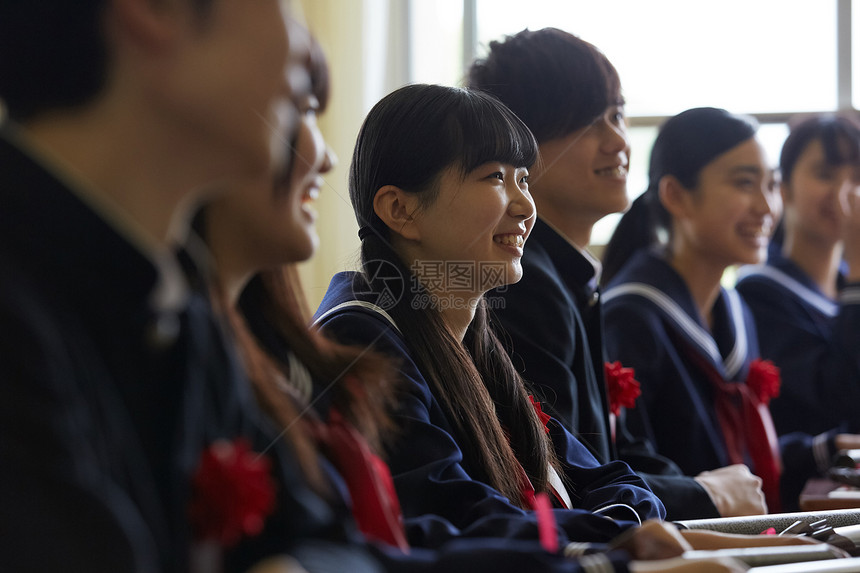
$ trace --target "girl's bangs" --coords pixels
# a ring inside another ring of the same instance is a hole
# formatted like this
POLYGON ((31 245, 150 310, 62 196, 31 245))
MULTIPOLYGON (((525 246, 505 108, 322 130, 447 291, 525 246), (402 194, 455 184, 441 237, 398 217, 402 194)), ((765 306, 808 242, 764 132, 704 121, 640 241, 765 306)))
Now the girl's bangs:
POLYGON ((455 161, 459 163, 465 174, 488 162, 498 162, 515 166, 531 168, 537 160, 538 154, 537 142, 531 132, 521 120, 502 104, 489 96, 473 93, 473 97, 466 100, 451 119, 450 134, 451 149, 456 152, 455 161))

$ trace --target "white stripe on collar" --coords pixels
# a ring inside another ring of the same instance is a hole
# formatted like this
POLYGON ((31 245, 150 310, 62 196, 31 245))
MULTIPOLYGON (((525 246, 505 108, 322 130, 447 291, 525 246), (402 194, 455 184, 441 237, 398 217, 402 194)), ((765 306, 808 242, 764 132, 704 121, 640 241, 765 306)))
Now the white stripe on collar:
POLYGON ((358 300, 350 300, 335 306, 322 314, 313 322, 312 326, 316 326, 326 318, 338 311, 345 308, 354 307, 364 308, 372 311, 378 314, 388 322, 400 333, 401 331, 391 316, 382 308, 372 303, 358 300))
POLYGON ((735 344, 726 360, 723 360, 713 336, 692 319, 677 303, 656 287, 641 283, 625 283, 612 288, 605 292, 603 296, 604 303, 623 295, 637 295, 652 301, 660 308, 703 350, 707 353, 716 364, 722 364, 727 378, 733 378, 744 364, 748 349, 746 332, 740 299, 735 291, 727 290, 730 310, 730 318, 734 324, 735 330, 735 344))
POLYGON ((810 304, 823 314, 829 317, 835 317, 838 312, 838 305, 828 298, 803 284, 775 267, 764 265, 743 266, 738 273, 738 279, 758 276, 770 279, 796 295, 804 302, 810 304))
POLYGON ((729 379, 734 378, 743 367, 745 363, 748 351, 748 344, 741 299, 737 292, 732 289, 724 289, 723 291, 727 296, 731 319, 734 325, 735 335, 735 343, 724 363, 726 374, 729 379))
POLYGON ((555 492, 561 499, 565 505, 565 509, 570 509, 574 507, 568 492, 564 485, 562 480, 555 468, 550 464, 548 467, 548 476, 550 485, 555 492))

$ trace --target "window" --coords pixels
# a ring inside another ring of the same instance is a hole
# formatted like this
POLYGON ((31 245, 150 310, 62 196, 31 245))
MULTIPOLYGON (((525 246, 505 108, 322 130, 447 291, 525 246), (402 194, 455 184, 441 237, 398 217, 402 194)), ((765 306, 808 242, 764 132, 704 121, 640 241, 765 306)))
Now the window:
MULTIPOLYGON (((756 116, 763 125, 760 134, 775 164, 787 131, 786 120, 795 113, 829 111, 850 107, 860 108, 860 74, 852 76, 851 60, 860 61, 860 41, 851 43, 852 36, 860 38, 860 0, 723 0, 719 2, 691 2, 687 0, 528 0, 410 0, 410 80, 460 85, 463 79, 465 63, 485 53, 489 42, 525 28, 560 27, 598 46, 615 65, 621 78, 631 125, 632 156, 628 190, 635 198, 647 185, 648 154, 659 124, 667 117, 691 107, 709 105, 756 116)), ((617 222, 617 216, 604 219, 595 227, 593 242, 604 243, 617 222)))

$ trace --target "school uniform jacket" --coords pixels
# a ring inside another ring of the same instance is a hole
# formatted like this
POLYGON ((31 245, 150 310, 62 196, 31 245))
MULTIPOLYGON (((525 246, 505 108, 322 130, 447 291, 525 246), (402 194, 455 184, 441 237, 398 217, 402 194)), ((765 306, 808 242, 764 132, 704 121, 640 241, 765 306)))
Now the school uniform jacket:
MULTIPOLYGON (((398 360, 403 381, 395 420, 400 423, 401 433, 387 457, 403 512, 410 542, 417 547, 435 547, 454 536, 535 539, 537 535, 535 515, 518 508, 488 485, 471 478, 473 470, 464 459, 444 410, 411 357, 409 346, 384 308, 388 301, 381 293, 372 292, 360 274, 349 272, 335 275, 315 317, 315 325, 342 342, 369 346, 398 360)), ((566 541, 606 542, 640 519, 663 517, 664 511, 660 502, 624 463, 616 462, 601 466, 582 444, 553 419, 548 425, 556 451, 565 468, 564 478, 576 488, 568 491, 575 509, 553 511, 562 534, 562 547, 566 541), (608 519, 604 515, 619 517, 627 521, 608 519)))
POLYGON ((354 563, 353 571, 376 570, 364 552, 342 544, 349 533, 304 483, 288 452, 256 413, 251 394, 223 340, 206 298, 192 291, 185 304, 170 310, 151 305, 159 274, 154 264, 54 176, 9 141, 0 136, 0 461, 0 564, 9 571, 184 572, 191 568, 192 537, 188 514, 192 477, 204 450, 217 439, 247 438, 257 452, 267 452, 276 486, 276 505, 263 533, 226 550, 224 571, 243 571, 263 557, 290 552, 306 563, 330 561, 313 570, 342 572, 344 562, 354 563), (337 552, 348 557, 332 566, 329 556, 337 552))
POLYGON ((508 346, 513 363, 525 380, 534 385, 553 413, 571 432, 582 440, 602 464, 616 458, 627 462, 644 480, 665 505, 668 519, 687 519, 720 516, 707 493, 693 478, 684 475, 674 462, 657 454, 647 440, 635 439, 627 432, 624 412, 616 421, 616 441, 612 441, 604 371, 603 326, 601 294, 598 288, 595 267, 584 255, 539 217, 526 244, 522 260, 523 277, 518 283, 506 286, 489 293, 500 338, 508 346))
MULTIPOLYGON (((798 432, 815 435, 834 430, 855 433, 860 432, 860 425, 857 408, 860 403, 860 283, 847 285, 839 292, 839 300, 833 300, 823 294, 811 279, 794 263, 780 254, 774 252, 766 265, 748 266, 740 270, 737 288, 752 311, 758 332, 762 356, 772 360, 781 368, 782 384, 780 395, 771 402, 771 410, 776 427, 780 434, 798 432)), ((829 455, 824 461, 830 463, 829 455)))
MULTIPOLYGON (((465 537, 448 524, 450 540, 431 550, 412 546, 406 555, 392 546, 387 546, 377 539, 367 545, 386 572, 421 573, 473 573, 477 571, 556 573, 604 573, 608 571, 627 571, 628 556, 623 551, 597 552, 598 546, 576 545, 554 554, 547 552, 536 539, 514 539, 498 537, 465 537)), ((286 364, 296 367, 295 358, 267 310, 244 296, 239 301, 243 315, 256 338, 270 354, 286 364)), ((346 474, 346 469, 338 470, 329 459, 321 456, 320 463, 331 487, 329 502, 345 509, 352 505, 351 490, 348 484, 352 477, 346 474)), ((327 420, 331 406, 327 391, 328 382, 314 380, 315 397, 299 408, 311 408, 318 420, 327 420)), ((262 286, 255 278, 246 289, 245 294, 262 286)), ((346 447, 362 448, 359 444, 353 443, 346 447)), ((360 473, 353 468, 351 473, 360 473)), ((353 507, 352 511, 362 511, 353 507)))
MULTIPOLYGON (((747 377, 751 361, 759 357, 758 341, 752 315, 736 291, 722 288, 713 309, 713 326, 710 332, 702 320, 684 281, 658 253, 645 249, 636 253, 607 287, 604 297, 607 354, 609 358, 634 369, 642 391, 636 407, 627 411, 628 428, 635 435, 646 437, 654 444, 658 452, 676 462, 686 474, 693 475, 728 465, 730 460, 716 413, 713 388, 703 365, 714 370, 728 383, 742 383, 747 377)), ((783 468, 781 483, 783 508, 795 507, 797 496, 806 480, 816 473, 812 443, 790 437, 780 440, 783 468)))

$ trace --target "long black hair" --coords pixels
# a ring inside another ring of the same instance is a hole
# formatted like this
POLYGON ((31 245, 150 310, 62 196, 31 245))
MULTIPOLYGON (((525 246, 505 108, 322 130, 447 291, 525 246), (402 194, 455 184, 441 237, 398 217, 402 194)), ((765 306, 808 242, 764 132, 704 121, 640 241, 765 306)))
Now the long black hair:
MULTIPOLYGON (((386 285, 377 283, 375 267, 381 261, 394 265, 405 278, 412 274, 388 241, 391 231, 374 212, 373 203, 377 190, 389 184, 419 196, 421 205, 430 205, 437 195, 439 177, 444 170, 454 165, 464 175, 490 160, 530 168, 537 159, 537 143, 528 128, 494 97, 477 91, 431 85, 411 85, 399 89, 382 99, 369 113, 359 133, 350 169, 349 184, 350 196, 363 236, 361 255, 366 281, 382 292, 386 285)), ((388 311, 399 326, 417 364, 446 411, 464 455, 466 465, 477 478, 487 482, 520 506, 528 507, 521 495, 518 464, 522 465, 537 491, 549 491, 548 466, 556 463, 552 446, 530 402, 525 386, 492 329, 485 299, 481 299, 462 343, 454 337, 443 322, 440 311, 427 305, 413 305, 411 301, 424 298, 418 292, 415 297, 403 296, 388 311)))
MULTIPOLYGON (((45 112, 82 106, 94 100, 107 83, 112 59, 104 21, 110 3, 106 0, 19 0, 0 2, 0 96, 10 117, 21 122, 28 121, 45 112)), ((214 0, 190 0, 189 4, 195 9, 195 15, 203 21, 210 10, 214 0)))
POLYGON ((661 127, 651 151, 649 171, 649 185, 646 191, 636 199, 620 221, 604 252, 602 282, 607 285, 635 251, 664 241, 660 233, 668 236, 671 230, 671 216, 659 199, 659 187, 661 179, 668 175, 674 176, 686 189, 693 190, 697 188, 701 171, 717 157, 741 143, 754 137, 758 129, 758 124, 753 118, 731 114, 723 109, 703 107, 687 110, 667 120, 661 127))

